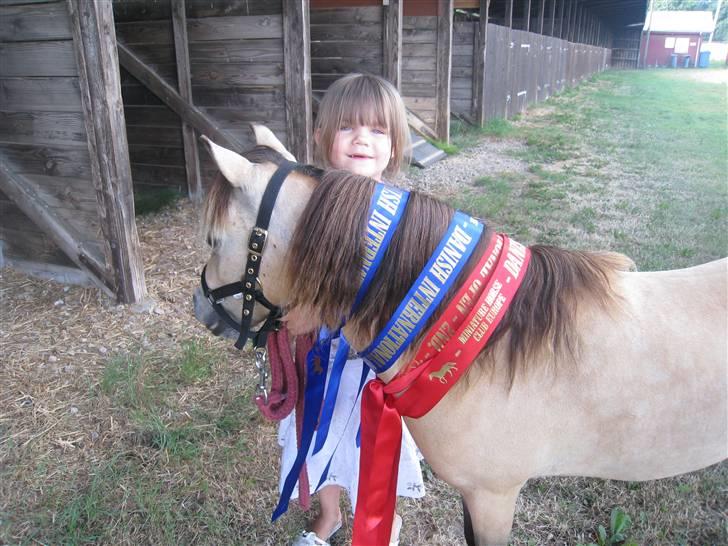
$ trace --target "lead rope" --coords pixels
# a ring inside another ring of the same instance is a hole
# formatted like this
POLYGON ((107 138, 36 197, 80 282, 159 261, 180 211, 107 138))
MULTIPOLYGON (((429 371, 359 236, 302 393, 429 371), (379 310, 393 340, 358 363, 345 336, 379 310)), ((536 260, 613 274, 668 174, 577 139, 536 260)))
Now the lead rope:
MULTIPOLYGON (((270 363, 270 376, 271 382, 270 391, 267 390, 266 381, 268 373, 265 367, 265 349, 256 349, 256 366, 259 371, 259 380, 258 389, 260 393, 255 398, 255 402, 263 416, 270 420, 280 421, 287 416, 296 408, 296 438, 300 448, 304 395, 306 357, 313 345, 315 338, 311 335, 295 337, 295 361, 292 355, 288 332, 285 327, 268 335, 267 352, 270 363)), ((306 511, 310 506, 310 493, 307 469, 304 464, 299 475, 299 504, 306 511)))

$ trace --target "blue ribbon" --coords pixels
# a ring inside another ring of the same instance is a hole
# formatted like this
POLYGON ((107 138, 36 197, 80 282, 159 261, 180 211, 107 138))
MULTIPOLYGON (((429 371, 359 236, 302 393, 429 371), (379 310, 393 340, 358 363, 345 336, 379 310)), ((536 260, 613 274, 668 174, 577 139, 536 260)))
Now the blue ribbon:
MULTIPOLYGON (((304 405, 300 446, 293 464, 284 482, 278 505, 273 513, 272 520, 274 521, 287 510, 290 497, 308 453, 318 420, 320 420, 313 453, 317 453, 323 446, 327 436, 343 370, 349 351, 349 346, 342 335, 334 361, 324 402, 324 389, 329 361, 331 337, 323 328, 318 340, 307 356, 307 382, 304 405), (314 374, 315 356, 319 357, 322 373, 314 374)), ((403 215, 409 196, 409 192, 383 184, 377 183, 371 201, 365 233, 365 248, 361 273, 362 281, 354 302, 351 313, 359 306, 369 287, 384 256, 389 243, 403 215)), ((331 461, 330 460, 319 483, 325 479, 331 461)))
MULTIPOLYGON (((351 309, 350 314, 354 313, 361 303, 379 267, 394 233, 404 213, 409 196, 409 192, 380 183, 377 183, 371 200, 365 232, 365 248, 361 271, 362 280, 351 309)), ((318 453, 326 441, 343 371, 350 347, 344 336, 341 336, 338 350, 333 363, 315 441, 313 454, 318 453)))
POLYGON ((379 374, 390 368, 419 332, 452 285, 467 261, 478 242, 484 226, 468 215, 458 211, 454 215, 446 233, 419 276, 387 324, 370 346, 359 354, 370 368, 379 374))

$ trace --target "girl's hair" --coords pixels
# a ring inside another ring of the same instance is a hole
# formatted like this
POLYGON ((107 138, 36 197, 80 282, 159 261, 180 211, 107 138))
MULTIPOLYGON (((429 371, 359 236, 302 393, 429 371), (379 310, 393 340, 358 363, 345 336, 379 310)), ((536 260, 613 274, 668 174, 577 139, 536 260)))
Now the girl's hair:
POLYGON ((388 178, 393 178, 399 173, 403 165, 405 153, 409 153, 410 140, 405 108, 401 96, 392 84, 380 77, 374 75, 353 73, 340 78, 329 87, 320 104, 315 126, 318 135, 314 156, 316 164, 325 168, 330 168, 329 154, 337 132, 345 124, 386 127, 392 142, 392 155, 383 175, 388 178))

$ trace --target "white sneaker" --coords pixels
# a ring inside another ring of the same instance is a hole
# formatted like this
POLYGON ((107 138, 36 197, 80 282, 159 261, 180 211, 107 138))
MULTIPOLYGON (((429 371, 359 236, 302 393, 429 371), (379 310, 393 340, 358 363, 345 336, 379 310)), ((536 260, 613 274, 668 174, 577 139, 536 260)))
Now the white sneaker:
POLYGON ((329 539, 342 527, 342 522, 339 521, 325 540, 319 537, 312 531, 307 532, 303 531, 293 543, 291 546, 330 546, 329 539))

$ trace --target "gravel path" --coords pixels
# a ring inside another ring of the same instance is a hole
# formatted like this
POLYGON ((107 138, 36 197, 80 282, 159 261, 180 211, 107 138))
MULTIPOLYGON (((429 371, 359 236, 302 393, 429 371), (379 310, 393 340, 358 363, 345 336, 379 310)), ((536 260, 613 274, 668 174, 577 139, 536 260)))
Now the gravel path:
POLYGON ((475 146, 448 157, 424 169, 412 167, 405 177, 405 184, 412 188, 444 197, 454 192, 457 188, 470 184, 478 177, 493 175, 503 172, 525 172, 527 167, 526 163, 513 157, 512 153, 526 147, 518 140, 485 138, 475 146))

